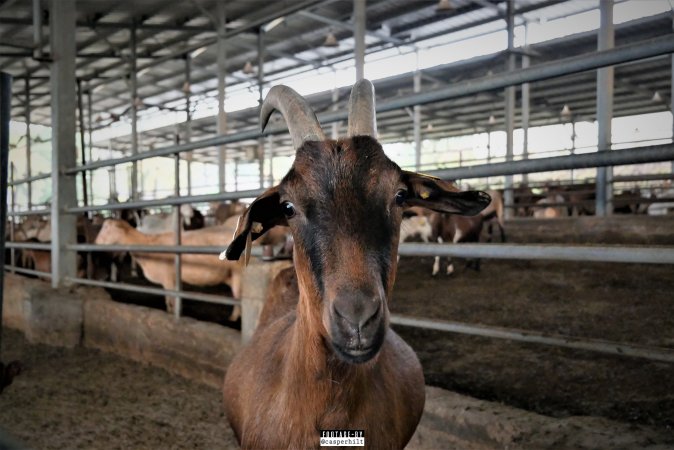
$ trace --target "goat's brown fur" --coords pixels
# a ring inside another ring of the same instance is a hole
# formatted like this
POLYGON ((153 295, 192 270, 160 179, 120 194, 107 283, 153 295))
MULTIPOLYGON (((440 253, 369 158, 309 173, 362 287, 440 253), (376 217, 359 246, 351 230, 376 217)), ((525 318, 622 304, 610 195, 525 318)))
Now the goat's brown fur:
POLYGON ((255 201, 242 217, 242 224, 227 252, 228 259, 237 259, 244 250, 248 236, 256 239, 275 226, 289 224, 295 241, 294 258, 298 287, 287 272, 281 273, 263 310, 259 325, 249 345, 235 357, 228 370, 224 386, 225 405, 230 422, 243 448, 318 448, 320 429, 363 429, 368 448, 403 448, 412 436, 422 414, 424 402, 424 381, 420 364, 412 349, 389 328, 388 306, 395 277, 398 240, 402 209, 396 195, 402 190, 408 193, 407 202, 444 211, 476 214, 489 202, 483 193, 449 193, 434 179, 402 171, 386 157, 377 141, 365 135, 339 141, 307 142, 298 150, 293 167, 280 185, 269 190, 255 201), (348 302, 343 314, 369 307, 372 315, 362 326, 363 337, 351 337, 339 320, 345 320, 336 307, 348 302), (365 357, 347 347, 354 341, 373 343, 365 357), (293 202, 297 213, 287 219, 282 215, 284 202, 293 202))

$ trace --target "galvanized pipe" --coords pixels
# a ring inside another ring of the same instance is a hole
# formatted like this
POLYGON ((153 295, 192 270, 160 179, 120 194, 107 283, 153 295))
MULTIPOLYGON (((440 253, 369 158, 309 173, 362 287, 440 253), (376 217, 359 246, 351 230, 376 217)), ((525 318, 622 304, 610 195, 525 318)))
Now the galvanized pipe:
POLYGON ((437 170, 427 172, 434 176, 445 179, 466 179, 502 175, 564 170, 593 167, 634 164, 668 161, 674 159, 674 144, 659 145, 612 151, 533 159, 491 164, 484 164, 437 170))
MULTIPOLYGON (((24 81, 25 103, 26 136, 26 177, 30 179, 32 175, 32 163, 31 148, 32 144, 31 127, 31 111, 30 88, 30 78, 25 78, 24 81)), ((28 210, 32 209, 32 184, 30 180, 27 184, 27 206, 28 210)))
POLYGON ((522 259, 539 260, 543 259, 571 261, 664 264, 674 264, 674 248, 662 247, 645 247, 639 246, 629 247, 554 245, 483 244, 460 244, 450 245, 431 243, 427 244, 417 243, 405 243, 400 245, 399 254, 406 256, 449 256, 469 258, 522 259))
POLYGON ((135 292, 149 294, 165 296, 179 296, 183 298, 224 305, 228 305, 237 306, 241 304, 240 300, 228 297, 192 292, 172 290, 167 290, 159 288, 153 288, 144 286, 140 286, 124 283, 109 282, 73 277, 68 277, 67 281, 84 285, 135 292))
MULTIPOLYGON (((513 141, 515 114, 515 85, 510 85, 505 90, 505 103, 504 107, 506 136, 506 161, 512 161, 514 152, 513 145, 513 141)), ((514 0, 507 0, 507 10, 506 14, 507 32, 507 49, 508 53, 507 66, 507 73, 511 73, 515 71, 514 37, 514 0)), ((505 218, 510 220, 514 215, 514 210, 513 175, 506 175, 505 178, 504 194, 505 218)))
MULTIPOLYGON (((610 165, 620 165, 667 161, 674 159, 674 144, 664 144, 655 146, 618 150, 610 152, 541 158, 501 163, 486 164, 428 171, 429 175, 445 179, 467 179, 501 175, 562 170, 610 165)), ((152 207, 190 203, 200 203, 247 198, 255 198, 263 193, 262 188, 253 190, 238 191, 204 195, 178 197, 142 201, 69 208, 67 212, 76 214, 88 211, 94 211, 152 207)), ((14 215, 28 215, 25 211, 14 215)))
POLYGON ((52 62, 50 73, 52 131, 52 142, 51 169, 52 173, 51 232, 52 250, 51 254, 52 276, 52 288, 62 287, 65 277, 76 275, 76 253, 66 250, 64 246, 77 243, 76 230, 76 218, 64 212, 68 207, 77 206, 77 193, 75 177, 63 173, 62 169, 76 164, 75 142, 76 132, 76 78, 75 74, 76 64, 76 42, 74 33, 76 12, 75 0, 50 0, 50 33, 52 62))
MULTIPOLYGON (((602 67, 597 72, 597 96, 598 152, 611 151, 611 123, 613 115, 614 67, 602 67)), ((596 177, 596 201, 595 214, 600 217, 612 214, 611 198, 612 194, 611 184, 612 168, 608 167, 598 167, 596 177)), ((598 31, 598 51, 614 48, 613 4, 613 0, 600 0, 600 27, 598 31)))
POLYGON ((51 278, 52 274, 48 272, 44 272, 35 270, 12 266, 5 266, 3 271, 11 271, 11 273, 15 273, 34 276, 42 277, 47 278, 51 278))
MULTIPOLYGON (((413 128, 414 140, 415 162, 415 170, 419 171, 421 167, 421 148, 422 144, 421 137, 421 105, 415 105, 413 111, 413 128)), ((413 92, 417 93, 421 92, 421 71, 417 69, 413 75, 413 92)))
MULTIPOLYGON (((520 259, 580 261, 627 263, 674 264, 674 248, 639 246, 628 247, 610 246, 522 244, 468 244, 402 243, 399 248, 399 253, 404 256, 438 256, 495 259, 520 259)), ((214 246, 180 246, 162 245, 158 246, 138 245, 113 245, 73 244, 67 249, 86 252, 99 251, 143 253, 217 254, 221 253, 226 248, 214 246)), ((7 243, 10 248, 24 248, 45 249, 40 246, 46 244, 7 243)), ((253 246, 253 256, 262 256, 262 251, 259 246, 253 246)))
POLYGON ((362 80, 364 76, 365 39, 366 19, 366 0, 353 0, 353 14, 354 42, 354 55, 356 74, 356 81, 362 80))
MULTIPOLYGON (((226 51, 226 14, 224 2, 217 2, 217 17, 218 21, 217 28, 218 35, 217 40, 217 67, 218 89, 218 100, 217 135, 227 135, 227 117, 225 109, 226 79, 227 60, 226 51)), ((224 192, 226 189, 226 147, 220 146, 217 151, 218 157, 218 180, 219 192, 224 192)))
POLYGON ((40 173, 42 174, 33 175, 22 179, 11 181, 10 180, 9 185, 14 186, 21 184, 30 183, 40 180, 44 179, 51 178, 51 173, 40 173))
POLYGON ((0 240, 0 269, 0 353, 2 346, 2 326, 4 295, 5 235, 7 204, 8 166, 9 144, 9 124, 11 117, 11 91, 12 77, 9 73, 0 72, 0 235, 3 237, 0 240))
MULTIPOLYGON (((182 218, 179 205, 174 205, 174 226, 175 246, 181 246, 182 218)), ((178 292, 182 290, 182 268, 181 253, 176 251, 174 260, 175 266, 175 290, 178 292)), ((175 171, 175 190, 174 195, 180 199, 180 156, 176 152, 174 159, 175 163, 174 167, 175 171)), ((182 311, 182 301, 180 295, 176 294, 174 297, 174 314, 176 318, 180 318, 182 311)))
POLYGON ((5 243, 6 248, 15 249, 25 249, 36 250, 51 251, 51 243, 31 242, 13 242, 9 241, 5 243))
POLYGON ((454 333, 532 343, 590 351, 622 356, 635 357, 670 363, 674 362, 674 350, 668 348, 647 346, 587 338, 583 338, 561 335, 555 335, 548 333, 538 333, 533 331, 481 325, 474 325, 435 319, 426 319, 392 314, 390 318, 392 324, 454 333))
MULTIPOLYGON (((674 41, 669 35, 634 44, 631 44, 604 51, 562 59, 508 73, 459 82, 445 88, 413 94, 387 101, 381 102, 377 105, 377 112, 383 112, 470 95, 485 91, 499 89, 509 86, 567 75, 608 66, 666 54, 674 52, 674 41)), ((84 170, 89 170, 160 156, 169 156, 175 153, 255 139, 261 135, 286 133, 288 128, 282 126, 268 128, 263 134, 254 129, 224 136, 219 136, 190 143, 162 148, 134 155, 91 163, 85 166, 66 168, 66 174, 72 174, 84 170)), ((320 122, 324 124, 347 119, 347 111, 326 112, 318 116, 320 122)))
POLYGON ((43 58, 43 40, 42 19, 42 15, 41 0, 33 0, 32 4, 33 10, 32 14, 33 34, 33 41, 34 51, 33 56, 39 60, 43 58))
MULTIPOLYGON (((138 96, 137 87, 137 30, 135 22, 131 25, 130 34, 130 47, 131 55, 130 60, 129 77, 131 100, 130 110, 131 126, 131 154, 135 156, 138 154, 137 109, 137 104, 136 100, 138 96)), ((130 197, 133 201, 138 199, 138 168, 137 161, 133 161, 132 165, 131 184, 131 193, 130 197)))

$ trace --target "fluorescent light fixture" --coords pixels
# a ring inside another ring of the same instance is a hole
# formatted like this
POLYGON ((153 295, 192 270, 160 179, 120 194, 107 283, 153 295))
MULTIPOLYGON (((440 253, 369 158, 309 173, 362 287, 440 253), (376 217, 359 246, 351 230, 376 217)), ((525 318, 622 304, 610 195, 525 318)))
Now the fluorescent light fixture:
POLYGON ((140 77, 143 76, 149 72, 150 68, 148 67, 145 68, 137 72, 136 77, 140 77))
POLYGON ((262 27, 263 31, 266 33, 270 31, 277 26, 285 21, 285 16, 283 16, 275 19, 266 24, 262 27))
POLYGON ((207 50, 207 46, 204 46, 197 49, 190 53, 191 58, 195 58, 203 53, 207 50))

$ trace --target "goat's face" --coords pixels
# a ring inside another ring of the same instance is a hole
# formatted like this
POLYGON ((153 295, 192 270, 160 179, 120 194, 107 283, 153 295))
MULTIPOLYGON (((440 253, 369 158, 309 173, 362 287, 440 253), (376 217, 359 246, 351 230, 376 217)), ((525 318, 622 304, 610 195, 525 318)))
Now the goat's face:
POLYGON ((102 245, 111 245, 119 243, 123 235, 127 233, 127 231, 130 227, 127 222, 117 219, 106 219, 104 222, 95 240, 95 244, 102 245))
POLYGON ((399 234, 403 206, 420 205, 447 212, 475 215, 489 203, 489 196, 480 192, 458 193, 440 180, 404 171, 387 158, 378 142, 367 135, 337 141, 308 141, 299 149, 293 166, 280 185, 269 190, 253 203, 241 220, 234 239, 227 251, 228 259, 238 259, 249 237, 255 239, 275 225, 289 225, 295 242, 294 257, 301 290, 318 303, 307 305, 324 339, 341 360, 351 363, 360 363, 370 360, 379 352, 387 330, 389 313, 388 304, 395 277, 399 234))

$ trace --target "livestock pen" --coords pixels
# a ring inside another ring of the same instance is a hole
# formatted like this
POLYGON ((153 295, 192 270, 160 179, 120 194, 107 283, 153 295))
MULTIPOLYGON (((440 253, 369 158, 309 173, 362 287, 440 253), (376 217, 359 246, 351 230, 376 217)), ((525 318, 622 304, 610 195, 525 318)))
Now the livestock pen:
MULTIPOLYGON (((391 324, 414 348, 423 364, 427 384, 481 399, 453 398, 449 392, 426 391, 431 401, 414 447, 430 447, 441 422, 456 436, 496 447, 522 441, 552 449, 557 441, 569 446, 609 444, 588 430, 614 435, 616 446, 672 445, 674 405, 671 371, 674 360, 673 340, 674 238, 672 217, 611 217, 611 185, 626 182, 596 173, 595 217, 572 217, 539 221, 515 217, 517 195, 513 176, 674 161, 674 144, 669 142, 614 150, 600 135, 597 152, 516 159, 513 150, 515 106, 510 93, 514 87, 586 73, 609 67, 627 67, 668 58, 674 49, 671 33, 584 54, 571 55, 517 69, 514 65, 497 76, 490 74, 394 96, 387 87, 391 80, 374 81, 375 87, 389 93, 377 102, 377 113, 411 115, 417 151, 414 167, 421 168, 421 123, 417 111, 505 88, 503 127, 508 137, 505 161, 490 159, 450 169, 436 165, 424 173, 448 180, 458 180, 486 188, 489 178, 503 180, 510 242, 450 245, 403 243, 392 309, 391 324), (511 411, 489 402, 497 402, 539 414, 526 425, 514 418, 512 434, 477 431, 471 439, 469 428, 485 430, 498 418, 460 415, 459 409, 481 409, 510 417, 511 411), (481 272, 463 271, 452 278, 429 278, 430 256, 485 259, 481 272), (531 428, 553 429, 555 423, 564 430, 544 441, 531 428), (574 442, 573 425, 584 430, 574 442), (556 422, 539 422, 540 417, 555 418, 556 422), (466 429, 456 424, 468 419, 466 429)), ((200 328, 188 316, 241 328, 244 337, 251 334, 264 291, 279 263, 253 262, 240 300, 223 295, 224 288, 207 293, 184 289, 180 277, 183 254, 220 254, 225 248, 181 245, 180 205, 255 198, 274 182, 262 174, 266 158, 271 165, 276 146, 286 148, 286 127, 275 123, 263 133, 251 128, 200 139, 139 151, 137 141, 129 155, 96 161, 78 161, 74 153, 57 150, 75 147, 74 99, 79 98, 65 64, 72 64, 76 56, 72 41, 60 43, 71 52, 51 62, 50 76, 70 87, 52 93, 56 110, 51 123, 55 130, 52 172, 10 180, 11 199, 16 188, 49 178, 55 191, 49 208, 16 208, 10 198, 10 220, 32 215, 51 216, 51 243, 5 242, 11 253, 7 272, 48 278, 61 299, 66 285, 106 289, 120 304, 119 308, 90 301, 83 314, 84 346, 62 351, 26 343, 18 334, 8 333, 10 345, 3 341, 2 355, 25 361, 27 369, 0 398, 9 408, 0 413, 0 427, 28 440, 30 424, 9 414, 32 403, 24 394, 35 383, 58 403, 68 403, 57 390, 68 378, 88 380, 88 373, 77 369, 80 364, 93 368, 102 363, 102 381, 130 377, 169 386, 156 391, 145 384, 129 390, 129 401, 141 404, 138 391, 150 390, 149 403, 157 407, 160 397, 198 397, 194 409, 181 401, 169 402, 157 418, 146 412, 130 414, 123 400, 95 393, 100 387, 85 385, 80 390, 105 406, 118 402, 123 412, 103 435, 125 425, 150 438, 144 441, 125 436, 118 446, 160 446, 170 441, 181 447, 187 436, 195 436, 195 446, 207 448, 217 442, 235 443, 221 415, 202 410, 204 403, 213 409, 214 384, 231 356, 218 355, 218 362, 209 367, 207 350, 197 357, 196 375, 190 371, 189 344, 209 333, 224 338, 228 353, 237 351, 238 331, 207 327, 183 339, 180 326, 200 328), (173 208, 175 245, 145 246, 78 244, 74 231, 77 215, 163 207, 173 208), (259 188, 229 190, 221 175, 215 193, 192 195, 181 184, 180 168, 193 152, 236 145, 261 147, 259 188), (126 202, 94 202, 89 182, 94 171, 117 167, 159 157, 173 158, 175 186, 171 197, 140 200, 135 194, 126 202), (175 289, 89 278, 77 273, 76 256, 106 251, 175 254, 175 289), (16 266, 13 251, 30 249, 51 252, 51 273, 16 266), (147 367, 139 367, 94 349, 120 354, 208 384, 208 389, 147 367), (127 305, 133 293, 136 302, 161 308, 163 296, 175 296, 174 320, 163 312, 127 305), (122 336, 142 325, 142 333, 157 333, 154 348, 122 336), (241 305, 244 314, 240 326, 221 319, 225 314, 213 310, 241 305), (87 326, 87 307, 92 319, 103 310, 111 317, 123 317, 119 324, 87 326), (45 361, 66 366, 49 380, 38 373, 47 371, 45 361), (186 431, 184 425, 201 419, 210 426, 186 431), (194 415, 175 420, 182 410, 194 415), (73 115, 57 114, 60 107, 73 115)), ((13 294, 23 299, 33 298, 32 291, 49 296, 47 287, 12 277, 13 294)), ((74 26, 75 2, 68 2, 49 18, 57 28, 74 26)), ((295 14, 309 19, 313 2, 297 2, 259 23, 295 14)), ((318 120, 338 129, 347 116, 346 110, 323 108, 318 120)), ((507 34, 512 38, 518 10, 512 1, 504 2, 507 34)), ((600 134, 611 124, 610 110, 597 112, 600 134)), ((102 290, 91 289, 88 295, 110 301, 102 290)), ((56 412, 51 427, 62 427, 63 414, 56 412)), ((35 424, 51 420, 32 409, 35 424)), ((429 140, 440 130, 438 124, 425 129, 429 140)), ((81 414, 92 414, 85 401, 77 401, 81 414)), ((200 43, 179 51, 185 55, 204 46, 200 43)), ((132 105, 133 134, 137 135, 135 109, 132 105)), ((99 425, 93 418, 79 432, 99 425)), ((392 134, 390 124, 381 132, 385 139, 392 134)), ((422 69, 412 74, 415 81, 425 76, 422 69)), ((90 95, 103 78, 88 85, 90 95)), ((258 73, 262 97, 263 70, 258 73)), ((35 440, 34 445, 47 448, 49 444, 35 440)), ((146 68, 134 64, 133 74, 146 68)), ((529 119, 521 106, 522 123, 529 119)), ((188 112, 191 93, 185 92, 188 112)), ((93 446, 97 443, 84 440, 82 446, 93 446)), ((598 81, 599 98, 605 86, 598 81)), ((509 41, 509 55, 517 54, 509 41)), ((24 332, 31 329, 26 318, 24 332)))

